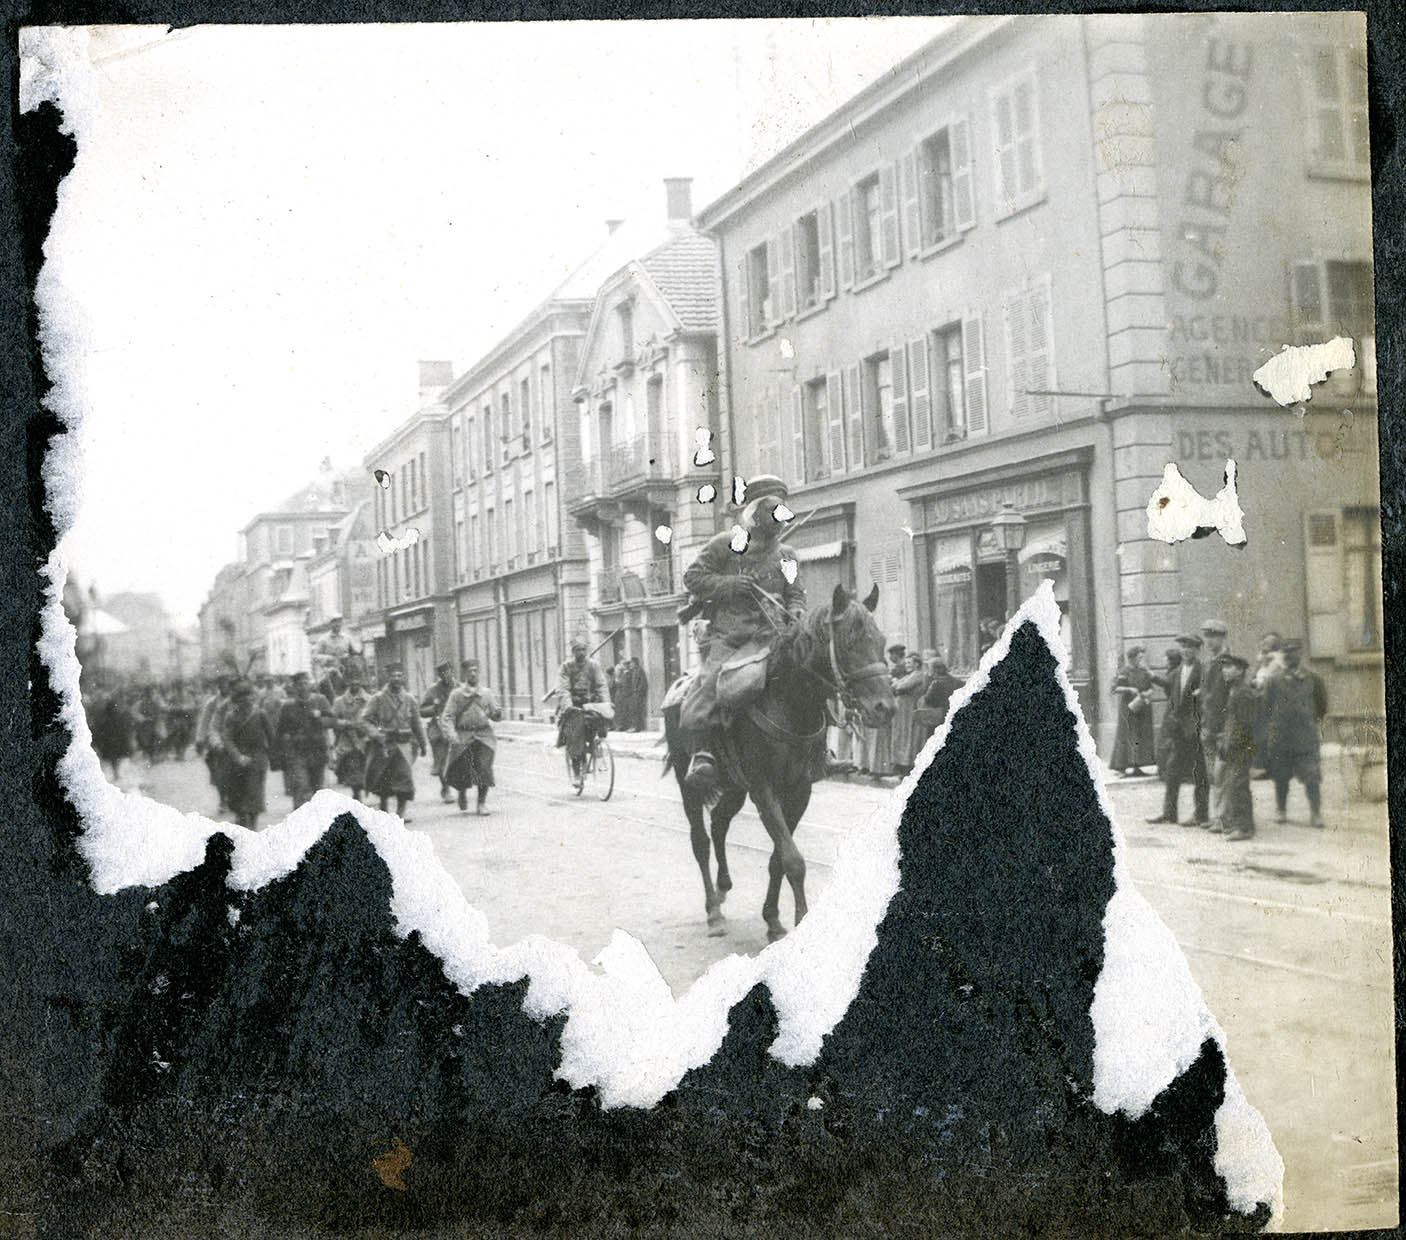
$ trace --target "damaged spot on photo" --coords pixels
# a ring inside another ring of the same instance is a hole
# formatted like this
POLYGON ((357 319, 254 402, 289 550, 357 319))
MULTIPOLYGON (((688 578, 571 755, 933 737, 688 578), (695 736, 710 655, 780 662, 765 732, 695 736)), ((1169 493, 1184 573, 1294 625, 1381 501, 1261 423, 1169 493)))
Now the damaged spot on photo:
POLYGON ((5 1031, 6 1096, 37 1103, 9 1141, 0 1207, 57 1235, 817 1235, 1170 1234, 1394 1228, 1398 1215, 1383 567, 1364 17, 1338 12, 344 26, 34 27, 21 31, 20 136, 37 339, 48 383, 41 491, 55 541, 43 549, 35 706, 50 857, 15 888, 26 980, 5 1031))

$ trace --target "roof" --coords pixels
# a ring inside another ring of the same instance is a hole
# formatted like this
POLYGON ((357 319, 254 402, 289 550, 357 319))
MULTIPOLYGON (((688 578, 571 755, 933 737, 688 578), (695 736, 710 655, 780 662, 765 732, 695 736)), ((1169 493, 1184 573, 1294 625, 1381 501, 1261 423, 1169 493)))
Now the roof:
POLYGON ((717 251, 713 239, 690 230, 680 233, 638 261, 675 313, 684 331, 713 331, 718 324, 717 285, 717 251))
POLYGON ((626 221, 619 226, 548 295, 546 302, 569 300, 593 301, 601 285, 607 278, 640 254, 667 244, 668 232, 663 220, 646 222, 626 221))

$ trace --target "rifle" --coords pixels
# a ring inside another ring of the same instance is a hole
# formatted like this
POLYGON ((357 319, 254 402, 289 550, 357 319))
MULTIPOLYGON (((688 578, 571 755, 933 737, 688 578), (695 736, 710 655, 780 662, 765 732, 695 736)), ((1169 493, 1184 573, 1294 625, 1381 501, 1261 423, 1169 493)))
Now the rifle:
MULTIPOLYGON (((696 596, 691 596, 688 602, 677 612, 679 624, 687 624, 698 616, 702 611, 705 605, 704 601, 696 596)), ((817 507, 788 525, 787 534, 800 528, 821 510, 817 507)), ((774 603, 784 611, 777 599, 767 593, 766 598, 774 603)), ((766 594, 765 590, 760 592, 766 594)))

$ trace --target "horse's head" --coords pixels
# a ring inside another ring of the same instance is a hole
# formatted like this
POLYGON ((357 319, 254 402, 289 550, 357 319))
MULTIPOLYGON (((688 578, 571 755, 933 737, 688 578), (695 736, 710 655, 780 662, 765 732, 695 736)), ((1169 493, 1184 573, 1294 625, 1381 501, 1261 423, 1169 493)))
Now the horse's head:
POLYGON ((845 703, 858 709, 867 726, 880 726, 894 714, 895 704, 889 670, 884 657, 885 638, 872 616, 880 593, 876 584, 862 604, 852 597, 843 585, 836 585, 829 610, 828 626, 834 640, 831 650, 832 672, 837 676, 845 703))

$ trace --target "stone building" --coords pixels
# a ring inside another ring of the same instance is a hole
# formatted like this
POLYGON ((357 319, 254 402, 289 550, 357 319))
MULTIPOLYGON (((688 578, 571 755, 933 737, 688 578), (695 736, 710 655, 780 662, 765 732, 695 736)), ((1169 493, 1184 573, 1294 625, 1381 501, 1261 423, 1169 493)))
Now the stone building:
POLYGON ((688 644, 676 615, 683 602, 682 571, 716 529, 722 505, 720 469, 712 445, 718 422, 716 338, 717 326, 715 245, 691 227, 690 181, 667 180, 667 239, 609 274, 598 290, 583 348, 575 397, 580 413, 581 468, 572 478, 567 507, 587 532, 591 572, 589 645, 605 645, 600 659, 607 665, 636 656, 647 674, 651 715, 688 658, 688 644), (718 498, 705 502, 698 495, 706 484, 718 498), (700 446, 706 449, 701 466, 694 461, 700 446))
POLYGON ((1146 644, 1155 666, 1173 637, 1215 614, 1230 625, 1232 648, 1248 654, 1265 629, 1304 635, 1338 713, 1374 715, 1382 710, 1382 645, 1363 19, 1345 13, 969 18, 884 76, 705 208, 696 222, 717 240, 724 284, 722 441, 733 473, 778 472, 794 483, 795 543, 813 597, 834 583, 881 586, 880 622, 894 641, 941 648, 959 671, 975 666, 982 620, 1000 620, 1047 577, 1064 613, 1071 675, 1092 724, 1110 724, 1109 681, 1127 643, 1146 644), (1145 505, 1170 461, 1205 495, 1217 491, 1227 457, 1236 459, 1251 552, 1226 547, 1217 536, 1170 546, 1147 538, 1145 505), (1350 335, 1364 364, 1320 387, 1303 418, 1270 402, 1249 376, 1283 344, 1350 335))

